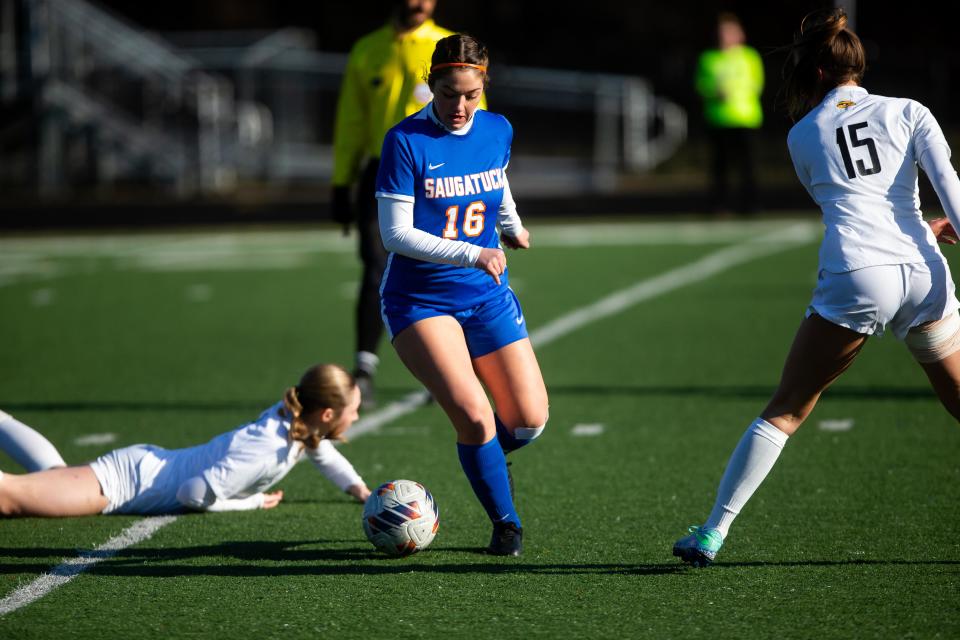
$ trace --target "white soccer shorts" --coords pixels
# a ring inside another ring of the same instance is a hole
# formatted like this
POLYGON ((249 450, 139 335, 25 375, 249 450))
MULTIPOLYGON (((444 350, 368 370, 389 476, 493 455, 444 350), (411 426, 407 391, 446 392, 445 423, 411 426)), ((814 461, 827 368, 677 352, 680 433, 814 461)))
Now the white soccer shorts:
POLYGON ((901 341, 911 328, 926 322, 939 320, 960 308, 950 270, 945 261, 935 262, 872 266, 844 273, 819 272, 817 288, 805 315, 817 314, 833 323, 861 334, 882 336, 887 326, 901 341))

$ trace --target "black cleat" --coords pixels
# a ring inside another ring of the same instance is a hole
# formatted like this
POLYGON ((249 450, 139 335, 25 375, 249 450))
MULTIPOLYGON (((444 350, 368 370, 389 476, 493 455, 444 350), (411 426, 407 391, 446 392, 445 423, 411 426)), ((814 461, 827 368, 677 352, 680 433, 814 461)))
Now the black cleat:
POLYGON ((519 556, 522 552, 522 529, 511 522, 494 524, 493 532, 490 544, 485 551, 491 555, 508 556, 519 556))

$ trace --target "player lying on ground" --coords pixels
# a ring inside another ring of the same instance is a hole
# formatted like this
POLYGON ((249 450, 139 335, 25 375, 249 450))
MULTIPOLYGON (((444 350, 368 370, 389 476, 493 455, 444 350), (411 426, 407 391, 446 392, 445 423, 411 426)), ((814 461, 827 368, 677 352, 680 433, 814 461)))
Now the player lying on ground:
POLYGON ((505 175, 512 139, 512 127, 504 117, 477 108, 487 83, 487 48, 470 36, 452 35, 437 42, 428 81, 434 99, 424 109, 393 127, 385 137, 377 181, 379 220, 384 245, 390 252, 381 287, 381 308, 393 344, 403 363, 425 386, 448 415, 456 431, 458 455, 465 474, 494 526, 488 552, 499 555, 520 555, 522 548, 521 522, 514 505, 505 454, 532 442, 544 429, 547 418, 547 394, 518 300, 508 285, 505 255, 498 242, 498 226, 503 245, 513 248, 529 248, 529 233, 520 223, 505 175), (488 390, 497 409, 495 414, 486 395, 488 390))
POLYGON ((0 513, 6 516, 77 516, 99 514, 162 514, 186 511, 232 511, 275 507, 282 498, 282 491, 264 493, 283 478, 305 454, 329 480, 361 502, 371 493, 352 465, 333 445, 358 417, 360 393, 352 377, 338 366, 326 364, 314 366, 305 373, 297 386, 287 389, 281 401, 264 411, 256 421, 219 436, 205 444, 183 449, 168 450, 152 445, 136 445, 109 452, 88 465, 68 467, 53 445, 37 432, 0 411, 0 448, 32 473, 20 475, 0 473, 0 513))
POLYGON ((953 280, 936 241, 955 244, 960 212, 960 181, 949 161, 950 151, 939 126, 929 110, 915 101, 871 95, 859 85, 865 66, 865 53, 857 36, 846 28, 845 12, 838 9, 808 15, 790 50, 786 94, 792 117, 802 117, 788 134, 788 146, 799 178, 822 210, 826 232, 820 251, 819 278, 813 297, 787 358, 778 389, 763 412, 747 429, 729 460, 711 513, 705 524, 675 544, 673 554, 696 566, 705 566, 715 558, 736 516, 770 471, 787 440, 810 414, 823 391, 851 365, 870 335, 881 335, 886 327, 904 341, 928 377, 941 402, 956 419, 960 420, 960 318, 953 280), (924 223, 919 211, 918 164, 927 173, 949 218, 924 223))

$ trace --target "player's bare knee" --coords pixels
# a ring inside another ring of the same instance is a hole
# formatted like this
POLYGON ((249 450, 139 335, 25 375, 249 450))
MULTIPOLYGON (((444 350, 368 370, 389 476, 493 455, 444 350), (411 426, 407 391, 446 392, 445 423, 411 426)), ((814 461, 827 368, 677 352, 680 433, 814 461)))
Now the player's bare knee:
POLYGON ((536 414, 529 419, 526 419, 521 426, 514 428, 513 435, 517 440, 532 441, 541 436, 545 429, 549 416, 545 410, 542 414, 536 414))
POLYGON ((922 324, 911 328, 904 339, 905 343, 918 362, 922 364, 932 364, 940 361, 960 350, 960 314, 955 312, 939 320, 922 324))
POLYGON ((538 430, 538 435, 545 429, 549 418, 549 412, 546 407, 527 413, 524 417, 523 423, 519 428, 534 430, 538 430))
POLYGON ((491 421, 492 415, 492 410, 486 396, 484 395, 478 397, 470 396, 454 397, 455 411, 462 416, 461 420, 471 424, 480 425, 485 424, 491 421))

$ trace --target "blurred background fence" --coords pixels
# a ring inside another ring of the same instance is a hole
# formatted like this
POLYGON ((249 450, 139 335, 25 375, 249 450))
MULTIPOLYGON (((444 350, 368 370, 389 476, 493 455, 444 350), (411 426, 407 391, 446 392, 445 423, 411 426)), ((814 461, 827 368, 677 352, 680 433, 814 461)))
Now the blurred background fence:
MULTIPOLYGON (((191 206, 262 209, 264 219, 298 207, 302 219, 323 219, 332 167, 331 141, 336 100, 348 49, 356 39, 384 23, 391 4, 385 0, 281 3, 252 0, 169 0, 164 3, 132 3, 119 0, 0 0, 0 226, 27 224, 51 211, 75 210, 79 223, 107 207, 191 206)), ((776 109, 778 53, 806 12, 830 2, 787 0, 774 7, 758 0, 688 0, 674 3, 595 1, 588 6, 539 0, 489 0, 483 3, 440 0, 436 22, 483 38, 492 51, 490 108, 508 116, 516 129, 510 179, 527 212, 659 212, 709 210, 705 130, 692 80, 698 54, 710 44, 718 9, 732 9, 742 17, 749 42, 763 53, 768 83, 762 99, 766 116, 759 147, 758 175, 763 210, 810 205, 792 172, 783 139, 791 123, 776 109)), ((869 53, 867 87, 878 94, 912 96, 930 106, 952 140, 958 119, 960 53, 946 5, 929 8, 920 17, 894 5, 843 0, 869 53)), ((172 221, 193 221, 195 213, 163 213, 172 221)))
MULTIPOLYGON (((136 186, 181 199, 226 195, 243 190, 271 194, 326 185, 332 172, 332 131, 336 101, 347 54, 319 51, 309 30, 290 28, 266 31, 180 33, 163 39, 85 0, 2 0, 4 63, 0 77, 5 114, 2 128, 3 158, 0 175, 5 187, 50 200, 85 191, 104 196, 119 188, 136 186)), ((620 174, 648 171, 672 155, 686 139, 686 113, 679 106, 655 95, 648 81, 634 76, 501 65, 491 70, 490 102, 507 111, 519 130, 510 174, 518 192, 555 194, 615 191, 620 174)))

